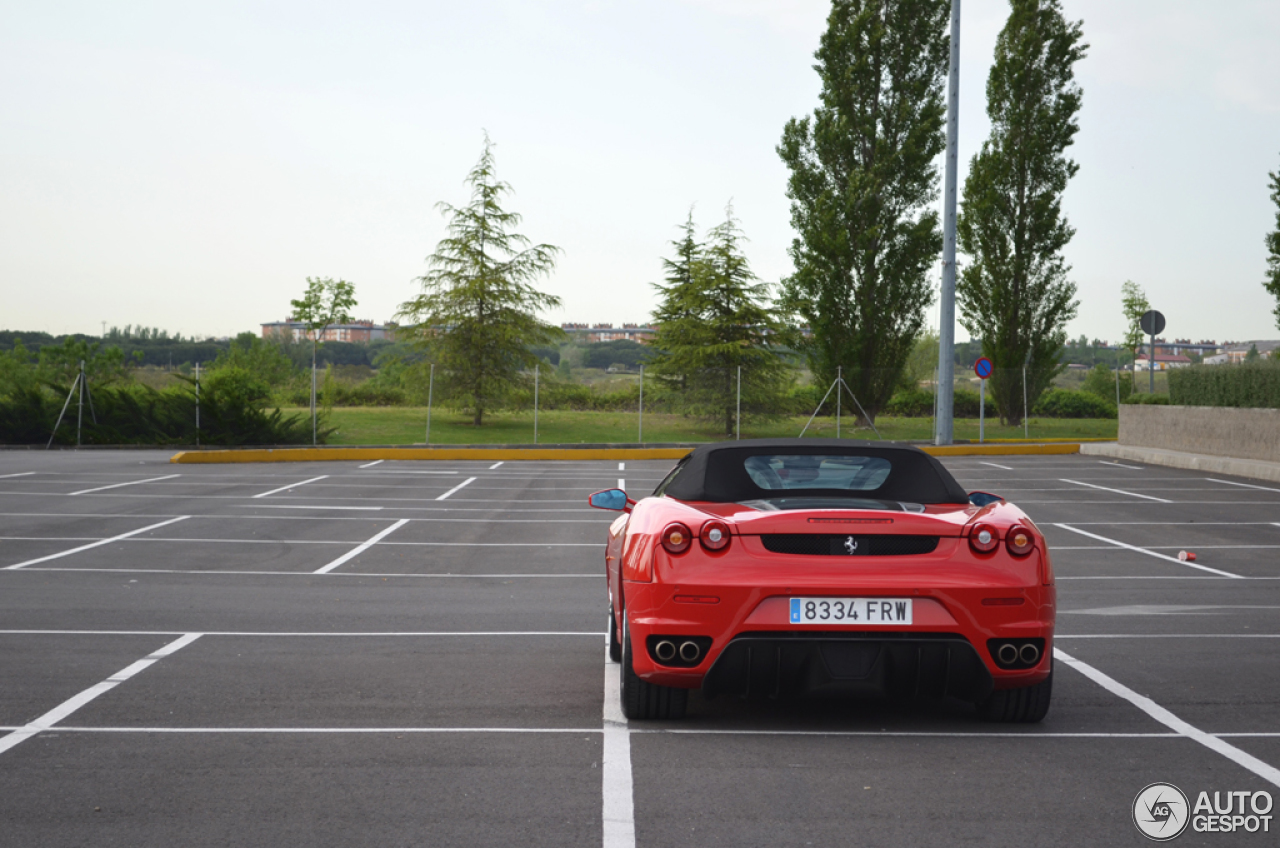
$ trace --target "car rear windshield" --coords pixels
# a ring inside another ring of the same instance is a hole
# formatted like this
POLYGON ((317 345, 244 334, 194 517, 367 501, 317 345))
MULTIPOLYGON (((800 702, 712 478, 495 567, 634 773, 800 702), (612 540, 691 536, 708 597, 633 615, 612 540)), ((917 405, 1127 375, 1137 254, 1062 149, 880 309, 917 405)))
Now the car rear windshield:
POLYGON ((762 454, 744 457, 743 465, 752 482, 761 489, 772 491, 822 489, 866 492, 880 489, 892 469, 890 461, 882 457, 809 454, 803 455, 781 454, 762 454))

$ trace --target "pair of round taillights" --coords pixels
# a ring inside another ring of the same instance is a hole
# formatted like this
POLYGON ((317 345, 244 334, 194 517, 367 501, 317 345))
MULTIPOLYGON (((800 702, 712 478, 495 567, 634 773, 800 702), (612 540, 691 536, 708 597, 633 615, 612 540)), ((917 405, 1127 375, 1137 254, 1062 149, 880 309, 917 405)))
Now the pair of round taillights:
MULTIPOLYGON (((1029 554, 1035 546, 1034 538, 1026 528, 1015 524, 1005 532, 1005 546, 1012 555, 1021 557, 1029 554)), ((969 538, 970 546, 977 553, 990 553, 998 547, 1000 541, 998 531, 992 526, 988 524, 979 524, 972 529, 969 538)))
MULTIPOLYGON (((731 537, 729 527, 724 521, 710 520, 703 524, 698 535, 698 539, 704 549, 714 552, 722 551, 729 546, 731 537)), ((661 544, 668 553, 681 554, 688 550, 692 543, 693 535, 688 526, 681 522, 673 522, 665 527, 661 535, 661 544)))

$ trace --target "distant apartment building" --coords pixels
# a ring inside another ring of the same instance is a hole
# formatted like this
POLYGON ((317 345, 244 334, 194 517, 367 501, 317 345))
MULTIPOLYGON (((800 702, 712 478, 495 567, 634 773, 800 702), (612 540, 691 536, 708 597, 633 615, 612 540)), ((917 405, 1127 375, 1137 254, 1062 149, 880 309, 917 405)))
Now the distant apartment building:
POLYGON ((1260 357, 1267 358, 1274 356, 1277 349, 1280 349, 1280 340, 1255 340, 1242 342, 1227 342, 1222 345, 1218 354, 1204 359, 1205 364, 1238 364, 1244 362, 1248 356, 1251 349, 1256 348, 1260 357))
POLYGON ((623 340, 634 341, 645 345, 656 336, 657 327, 649 324, 638 324, 624 323, 619 327, 609 324, 564 323, 560 326, 573 340, 588 343, 623 340))
MULTIPOLYGON (((342 342, 365 343, 374 340, 389 339, 394 328, 363 319, 346 323, 329 326, 320 335, 318 340, 322 342, 342 342)), ((263 338, 276 337, 287 334, 295 341, 311 340, 312 336, 303 322, 294 321, 291 317, 284 321, 261 324, 263 338)))

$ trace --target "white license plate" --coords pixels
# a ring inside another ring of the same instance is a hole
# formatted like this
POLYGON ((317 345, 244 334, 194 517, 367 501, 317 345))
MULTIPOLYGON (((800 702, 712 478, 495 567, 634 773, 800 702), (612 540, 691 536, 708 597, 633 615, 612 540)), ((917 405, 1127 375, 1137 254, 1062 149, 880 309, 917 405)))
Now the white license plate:
POLYGON ((912 625, 912 599, 892 598, 868 598, 802 597, 790 599, 790 623, 797 624, 886 625, 912 625))

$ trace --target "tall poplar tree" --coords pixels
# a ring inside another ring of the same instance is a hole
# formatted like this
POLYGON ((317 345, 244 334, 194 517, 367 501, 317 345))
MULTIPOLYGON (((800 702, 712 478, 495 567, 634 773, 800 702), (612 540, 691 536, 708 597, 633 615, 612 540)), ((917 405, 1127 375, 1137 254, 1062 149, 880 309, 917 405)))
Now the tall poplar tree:
POLYGON ((1023 368, 1026 364, 1026 403, 1031 406, 1065 367, 1059 360, 1066 340, 1066 323, 1076 316, 1078 304, 1062 251, 1075 232, 1061 212, 1061 195, 1079 166, 1064 155, 1076 135, 1082 92, 1074 80, 1074 64, 1085 56, 1081 22, 1067 23, 1059 0, 1011 0, 1012 13, 997 39, 994 62, 987 83, 987 109, 992 131, 971 164, 964 190, 957 234, 961 250, 972 258, 956 284, 962 324, 982 343, 982 350, 996 368, 989 385, 1002 421, 1018 425, 1024 416, 1023 368))
POLYGON ((1126 323, 1126 329, 1122 344, 1136 357, 1143 345, 1145 336, 1141 328, 1140 322, 1142 315, 1151 309, 1149 302, 1143 289, 1137 284, 1131 281, 1126 281, 1121 287, 1122 303, 1122 309, 1126 323))
POLYGON ((812 116, 788 121, 777 151, 791 172, 788 183, 792 225, 797 234, 789 250, 796 272, 783 281, 783 303, 811 332, 794 340, 820 382, 828 385, 842 366, 844 377, 872 420, 891 396, 924 323, 924 311, 934 297, 927 273, 937 260, 942 244, 936 209, 938 176, 934 161, 945 148, 943 83, 949 60, 949 0, 834 0, 814 65, 822 81, 820 103, 812 116))
POLYGON ((1278 300, 1273 312, 1275 316, 1278 328, 1280 328, 1280 172, 1271 172, 1270 176, 1271 199, 1276 206, 1276 229, 1266 236, 1266 245, 1268 249, 1268 265, 1267 276, 1263 286, 1278 300))
POLYGON ((653 374, 680 391, 686 411, 723 423, 725 436, 734 435, 737 423, 738 375, 741 368, 743 402, 748 411, 765 405, 778 395, 786 380, 786 367, 773 345, 783 328, 768 308, 768 285, 758 281, 741 249, 744 238, 729 206, 725 221, 708 232, 705 244, 697 241, 691 214, 683 229, 683 237, 673 243, 677 257, 664 260, 667 283, 655 285, 663 297, 653 316, 660 328, 651 345, 655 353, 650 365, 653 374))
POLYGON ((511 230, 521 222, 521 215, 502 209, 501 200, 512 188, 495 177, 492 144, 486 135, 483 154, 466 179, 471 188, 471 203, 461 208, 442 202, 436 206, 449 219, 447 235, 428 259, 428 273, 419 279, 423 293, 401 305, 397 316, 413 324, 408 328, 420 346, 428 348, 442 368, 437 374, 443 388, 472 414, 474 425, 483 425, 483 418, 539 361, 529 348, 558 341, 564 335, 560 329, 537 318, 537 311, 561 305, 559 298, 535 289, 531 282, 553 271, 559 248, 548 244, 532 245, 529 239, 511 230))

